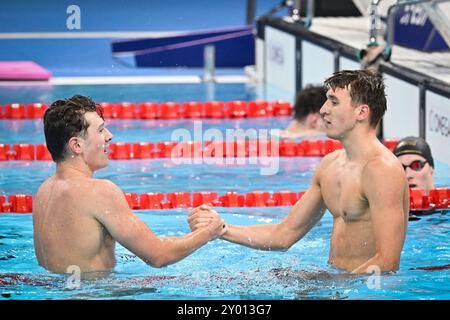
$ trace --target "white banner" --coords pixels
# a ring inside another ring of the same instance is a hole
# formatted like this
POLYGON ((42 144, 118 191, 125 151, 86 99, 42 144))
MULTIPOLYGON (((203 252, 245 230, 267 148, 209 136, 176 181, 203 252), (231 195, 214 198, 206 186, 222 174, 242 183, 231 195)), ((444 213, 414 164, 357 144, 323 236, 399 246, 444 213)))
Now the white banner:
MULTIPOLYGON (((266 83, 273 85, 285 91, 288 96, 295 97, 296 93, 296 40, 295 36, 268 26, 266 26, 265 31, 265 64, 266 75, 265 79, 266 83)), ((284 98, 288 99, 289 97, 284 98)))
POLYGON ((450 99, 427 90, 426 95, 426 139, 430 146, 432 151, 433 157, 439 161, 450 165, 450 99))
POLYGON ((383 118, 383 136, 386 138, 402 138, 406 136, 419 136, 419 88, 414 85, 390 75, 384 73, 386 87, 387 103, 387 110, 385 115, 383 118))
POLYGON ((325 80, 329 77, 335 72, 334 53, 321 47, 307 41, 302 41, 302 86, 304 87, 310 84, 315 84, 319 85, 323 84, 325 80))

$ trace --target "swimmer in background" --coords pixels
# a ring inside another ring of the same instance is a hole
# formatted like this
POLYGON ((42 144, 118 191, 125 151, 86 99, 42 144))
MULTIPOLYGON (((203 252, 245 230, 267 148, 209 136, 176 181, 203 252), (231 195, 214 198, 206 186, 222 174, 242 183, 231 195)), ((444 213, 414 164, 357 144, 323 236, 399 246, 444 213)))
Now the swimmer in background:
POLYGON ((427 142, 422 138, 410 136, 402 139, 398 142, 393 151, 393 152, 401 162, 404 168, 408 183, 410 188, 416 188, 424 190, 428 195, 430 190, 435 189, 434 180, 434 162, 430 148, 427 142))
POLYGON ((105 179, 93 179, 93 172, 108 166, 109 144, 113 136, 105 125, 100 108, 89 98, 77 95, 68 99, 55 101, 44 114, 44 129, 47 146, 56 164, 56 172, 40 186, 35 198, 33 215, 34 241, 35 252, 40 265, 53 272, 66 273, 69 266, 78 266, 81 272, 111 271, 115 265, 115 247, 116 241, 147 263, 154 267, 160 267, 177 262, 192 253, 206 243, 222 235, 226 230, 224 223, 219 217, 214 218, 211 224, 192 233, 177 237, 157 237, 138 216, 131 211, 123 193, 114 183, 105 179))
MULTIPOLYGON (((261 250, 278 250, 285 251, 305 236, 320 221, 328 208, 333 218, 333 223, 329 255, 329 263, 337 268, 356 274, 370 273, 375 271, 386 272, 399 269, 401 253, 407 229, 409 206, 409 190, 404 170, 395 155, 377 139, 376 128, 386 110, 385 88, 382 76, 375 71, 369 70, 339 71, 325 81, 327 100, 320 110, 325 123, 327 137, 341 141, 343 148, 325 156, 320 163, 305 194, 292 208, 287 216, 279 223, 248 226, 228 225, 228 229, 221 239, 261 250)), ((192 230, 206 226, 209 220, 213 221, 218 214, 204 205, 191 211, 187 219, 192 230)))
POLYGON ((322 86, 318 86, 308 85, 298 93, 294 106, 294 118, 286 129, 280 131, 279 138, 288 138, 292 139, 315 136, 325 136, 325 124, 319 112, 326 99, 326 89, 322 86))

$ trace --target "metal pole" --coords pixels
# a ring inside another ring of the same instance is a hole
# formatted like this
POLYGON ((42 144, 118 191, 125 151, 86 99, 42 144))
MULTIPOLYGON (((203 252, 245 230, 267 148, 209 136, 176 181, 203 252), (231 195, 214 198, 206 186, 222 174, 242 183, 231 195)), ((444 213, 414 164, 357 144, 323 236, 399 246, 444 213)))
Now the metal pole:
POLYGON ((315 7, 314 0, 308 0, 307 3, 307 11, 305 25, 306 28, 310 28, 312 24, 312 20, 314 16, 315 12, 315 7))
POLYGON ((246 25, 252 25, 255 17, 256 5, 256 0, 247 0, 247 10, 246 21, 246 25))
POLYGON ((371 1, 370 10, 370 26, 369 41, 368 46, 377 46, 378 44, 378 33, 379 21, 378 8, 379 0, 373 0, 371 1))
POLYGON ((205 45, 204 50, 204 74, 203 81, 208 82, 213 82, 215 79, 215 49, 214 45, 205 45))
POLYGON ((297 22, 301 20, 300 12, 301 4, 301 0, 294 0, 292 12, 292 16, 293 21, 297 22))
POLYGON ((419 136, 425 139, 426 139, 426 84, 423 82, 421 82, 418 87, 419 87, 419 136))

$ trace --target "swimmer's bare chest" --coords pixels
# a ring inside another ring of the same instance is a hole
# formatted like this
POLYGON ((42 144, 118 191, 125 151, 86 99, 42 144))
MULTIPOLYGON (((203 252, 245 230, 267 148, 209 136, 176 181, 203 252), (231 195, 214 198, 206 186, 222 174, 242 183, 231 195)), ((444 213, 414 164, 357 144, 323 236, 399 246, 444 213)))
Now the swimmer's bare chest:
POLYGON ((369 205, 367 200, 362 194, 361 178, 362 170, 360 166, 346 162, 340 159, 336 159, 328 168, 322 172, 320 180, 320 185, 323 198, 328 209, 335 218, 340 217, 346 222, 362 220, 367 220, 369 205))
POLYGON ((362 168, 356 165, 342 161, 335 161, 321 174, 320 179, 321 192, 326 206, 333 216, 333 229, 330 246, 329 261, 334 266, 350 272, 362 264, 375 254, 375 242, 370 215, 370 209, 368 201, 363 195, 361 182, 362 174, 362 168))

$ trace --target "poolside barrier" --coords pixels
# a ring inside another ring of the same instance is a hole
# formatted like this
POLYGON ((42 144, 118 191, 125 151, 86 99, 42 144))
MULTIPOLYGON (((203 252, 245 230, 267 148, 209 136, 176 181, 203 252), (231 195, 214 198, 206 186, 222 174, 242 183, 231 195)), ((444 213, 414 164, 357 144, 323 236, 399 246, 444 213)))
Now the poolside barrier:
MULTIPOLYGON (((192 192, 169 192, 165 194, 160 192, 149 192, 141 194, 125 192, 124 195, 130 209, 137 210, 162 209, 191 208, 204 204, 215 207, 261 207, 284 206, 292 206, 304 195, 305 191, 300 192, 287 190, 272 192, 258 190, 240 194, 235 191, 229 191, 224 194, 219 196, 217 192, 208 191, 192 192)), ((410 211, 416 213, 429 213, 438 210, 445 210, 450 209, 450 188, 437 188, 430 191, 428 195, 422 190, 414 188, 410 190, 410 211)), ((33 208, 32 203, 33 199, 33 195, 18 194, 8 196, 0 195, 0 213, 31 213, 33 208)))
MULTIPOLYGON (((270 102, 262 100, 247 101, 239 100, 234 100, 230 101, 209 101, 203 102, 197 101, 175 102, 170 101, 166 102, 120 102, 116 103, 108 102, 100 102, 99 104, 103 110, 103 115, 105 119, 181 119, 204 118, 216 119, 229 118, 243 118, 289 116, 292 114, 292 107, 290 103, 286 101, 280 100, 270 102)), ((48 106, 42 103, 23 104, 17 103, 11 103, 0 107, 0 119, 31 119, 42 118, 48 106)))

